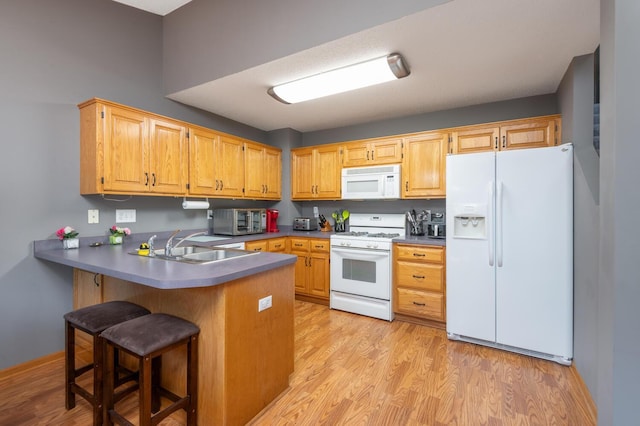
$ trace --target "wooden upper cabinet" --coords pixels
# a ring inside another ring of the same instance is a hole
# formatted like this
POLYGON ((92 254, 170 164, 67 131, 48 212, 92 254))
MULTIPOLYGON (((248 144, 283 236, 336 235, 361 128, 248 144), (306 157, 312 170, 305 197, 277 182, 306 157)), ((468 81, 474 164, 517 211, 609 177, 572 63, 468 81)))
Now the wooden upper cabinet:
POLYGON ((402 176, 402 198, 440 198, 445 196, 446 187, 445 182, 445 173, 447 146, 449 137, 448 133, 430 132, 411 136, 403 139, 404 152, 401 172, 402 176))
POLYGON ((491 126, 487 127, 482 127, 466 129, 461 129, 453 131, 451 135, 451 148, 450 152, 457 154, 480 152, 497 150, 500 142, 500 130, 499 126, 491 126))
POLYGON ((189 133, 190 166, 189 171, 189 194, 198 196, 215 197, 242 197, 244 180, 244 158, 243 151, 244 141, 203 128, 191 127, 189 133))
POLYGON ((460 154, 477 152, 546 147, 557 145, 561 139, 561 120, 559 115, 548 116, 519 120, 514 120, 484 125, 471 126, 453 129, 450 149, 449 153, 460 154))
POLYGON ((149 158, 149 122, 145 115, 137 112, 112 106, 104 106, 104 113, 103 124, 105 129, 103 150, 104 166, 104 191, 129 192, 148 192, 150 179, 148 166, 149 158))
POLYGON ((244 141, 221 133, 218 147, 215 158, 216 179, 219 180, 219 195, 226 197, 242 197, 244 185, 244 141))
POLYGON ((291 196, 293 200, 316 199, 337 199, 341 198, 341 184, 340 149, 338 145, 322 145, 314 147, 291 149, 291 182, 292 192, 291 196))
POLYGON ((151 172, 150 181, 150 190, 154 192, 178 194, 184 194, 187 188, 188 176, 188 147, 186 137, 186 127, 180 123, 156 119, 150 119, 150 163, 149 168, 151 172))
POLYGON ((216 180, 215 159, 219 142, 219 135, 216 133, 207 129, 196 127, 190 127, 189 132, 189 194, 194 195, 213 196, 219 189, 219 180, 216 180))
POLYGON ((384 138, 353 142, 343 145, 343 158, 342 167, 350 167, 374 165, 400 163, 402 160, 402 139, 396 137, 392 138, 384 138))
POLYGON ((559 139, 556 138, 556 119, 553 117, 518 121, 500 127, 501 139, 500 150, 531 148, 548 147, 557 144, 559 139))
POLYGON ((281 199, 281 150, 274 148, 270 148, 261 144, 246 142, 244 154, 245 156, 245 198, 264 199, 281 199))
POLYGON ((184 195, 187 191, 188 165, 188 150, 186 138, 186 128, 182 123, 97 99, 93 99, 79 106, 81 113, 81 185, 81 194, 112 193, 131 194, 184 195))

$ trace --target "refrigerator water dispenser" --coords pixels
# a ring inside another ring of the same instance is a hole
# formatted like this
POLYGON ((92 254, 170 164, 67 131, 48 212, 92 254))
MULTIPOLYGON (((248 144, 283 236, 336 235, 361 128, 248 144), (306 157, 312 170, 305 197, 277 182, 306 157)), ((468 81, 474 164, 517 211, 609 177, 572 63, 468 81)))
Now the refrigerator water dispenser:
POLYGON ((469 204, 456 207, 453 219, 453 237, 456 238, 479 239, 486 239, 487 235, 486 205, 479 204, 467 205, 469 204))

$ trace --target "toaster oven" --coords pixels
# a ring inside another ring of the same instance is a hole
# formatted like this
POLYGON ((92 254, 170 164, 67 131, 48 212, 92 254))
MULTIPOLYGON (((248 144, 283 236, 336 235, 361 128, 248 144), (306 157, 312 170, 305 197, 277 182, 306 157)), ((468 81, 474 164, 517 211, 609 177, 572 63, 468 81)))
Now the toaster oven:
POLYGON ((232 208, 228 209, 217 209, 213 211, 212 223, 210 223, 210 234, 235 235, 259 234, 264 232, 263 219, 266 213, 266 209, 253 209, 232 208))

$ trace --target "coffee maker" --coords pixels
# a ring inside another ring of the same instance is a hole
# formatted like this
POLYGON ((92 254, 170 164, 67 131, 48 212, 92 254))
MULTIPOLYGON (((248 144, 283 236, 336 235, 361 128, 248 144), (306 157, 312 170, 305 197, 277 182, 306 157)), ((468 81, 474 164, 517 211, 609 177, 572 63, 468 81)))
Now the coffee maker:
POLYGON ((277 226, 277 219, 279 215, 279 211, 275 209, 267 209, 266 212, 267 217, 266 232, 279 232, 279 230, 277 226))

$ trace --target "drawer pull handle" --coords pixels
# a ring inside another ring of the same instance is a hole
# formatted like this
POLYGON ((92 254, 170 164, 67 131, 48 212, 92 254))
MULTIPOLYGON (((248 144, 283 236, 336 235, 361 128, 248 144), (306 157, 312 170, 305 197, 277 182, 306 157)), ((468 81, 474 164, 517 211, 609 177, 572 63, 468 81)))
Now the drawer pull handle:
POLYGON ((414 275, 416 274, 412 275, 413 277, 414 278, 419 279, 423 279, 426 277, 421 275, 414 275))
POLYGON ((297 243, 294 245, 297 247, 303 246, 303 244, 297 243))
POLYGON ((413 253, 413 256, 418 257, 424 257, 427 256, 423 253, 413 253))
POLYGON ((426 304, 424 303, 418 303, 420 302, 413 301, 413 304, 419 306, 426 306, 426 304))

